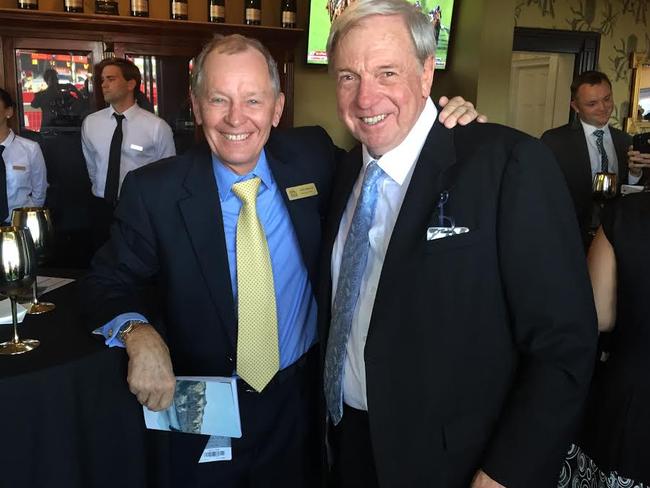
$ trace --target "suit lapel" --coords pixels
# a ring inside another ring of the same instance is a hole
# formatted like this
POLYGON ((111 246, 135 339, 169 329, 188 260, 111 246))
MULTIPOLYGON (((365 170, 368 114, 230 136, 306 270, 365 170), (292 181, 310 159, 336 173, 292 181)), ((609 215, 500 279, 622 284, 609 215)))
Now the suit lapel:
MULTIPOLYGON (((277 186, 288 212, 301 249, 303 261, 308 271, 311 283, 315 287, 316 268, 321 235, 320 218, 318 211, 318 206, 310 201, 296 200, 290 201, 287 194, 287 188, 310 183, 319 183, 314 181, 313 174, 307 174, 303 169, 309 166, 289 164, 274 157, 270 152, 266 150, 267 160, 277 186)), ((311 199, 321 197, 306 197, 311 199)))
POLYGON ((628 174, 629 170, 627 162, 628 141, 626 141, 624 134, 616 128, 610 126, 610 132, 612 136, 613 143, 618 162, 618 186, 628 182, 628 174))
POLYGON ((575 180, 578 185, 580 193, 586 198, 588 194, 591 199, 591 184, 592 180, 591 165, 586 135, 578 117, 571 126, 571 132, 572 140, 569 147, 575 147, 577 151, 576 158, 576 164, 570 166, 576 168, 577 173, 575 180))
POLYGON ((436 121, 429 134, 418 159, 396 223, 392 234, 383 268, 389 274, 392 265, 399 265, 399 256, 415 243, 423 241, 426 237, 426 231, 442 191, 448 190, 453 198, 453 190, 450 186, 454 182, 456 155, 453 139, 453 131, 446 128, 436 121))
POLYGON ((186 230, 191 241, 200 269, 221 321, 224 325, 232 345, 236 345, 236 317, 228 263, 222 214, 217 186, 214 176, 209 148, 205 145, 200 151, 196 151, 191 165, 183 184, 188 193, 187 197, 179 201, 179 207, 186 225, 186 230))

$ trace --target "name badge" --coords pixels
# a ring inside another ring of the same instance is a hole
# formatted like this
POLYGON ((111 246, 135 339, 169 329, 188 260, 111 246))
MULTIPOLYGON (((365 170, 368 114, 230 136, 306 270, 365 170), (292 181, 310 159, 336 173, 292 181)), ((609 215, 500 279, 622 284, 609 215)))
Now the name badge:
POLYGON ((143 151, 143 147, 135 144, 131 144, 130 147, 131 149, 142 152, 143 151))
POLYGON ((314 183, 309 183, 301 185, 292 187, 286 189, 287 194, 290 201, 314 196, 318 195, 317 189, 314 183))
POLYGON ((13 165, 12 168, 17 171, 26 171, 26 166, 20 165, 13 165))

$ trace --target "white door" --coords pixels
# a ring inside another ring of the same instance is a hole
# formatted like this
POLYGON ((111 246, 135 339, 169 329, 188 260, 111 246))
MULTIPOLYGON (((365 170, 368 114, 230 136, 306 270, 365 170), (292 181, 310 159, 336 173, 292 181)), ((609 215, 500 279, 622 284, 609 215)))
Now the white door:
POLYGON ((567 123, 569 117, 570 103, 570 86, 573 74, 574 54, 513 52, 512 61, 508 125, 539 138, 545 130, 567 123))

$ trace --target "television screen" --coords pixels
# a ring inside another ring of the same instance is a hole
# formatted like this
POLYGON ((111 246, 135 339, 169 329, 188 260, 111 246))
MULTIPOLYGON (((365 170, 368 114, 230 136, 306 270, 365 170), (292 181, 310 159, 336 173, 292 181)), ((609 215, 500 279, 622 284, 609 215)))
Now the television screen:
MULTIPOLYGON (((355 0, 311 0, 309 22, 309 27, 307 60, 308 64, 327 64, 326 47, 331 21, 335 18, 350 4, 355 0)), ((454 0, 408 0, 420 8, 424 13, 428 15, 434 25, 438 41, 436 56, 436 69, 444 69, 446 65, 452 19, 454 0)))

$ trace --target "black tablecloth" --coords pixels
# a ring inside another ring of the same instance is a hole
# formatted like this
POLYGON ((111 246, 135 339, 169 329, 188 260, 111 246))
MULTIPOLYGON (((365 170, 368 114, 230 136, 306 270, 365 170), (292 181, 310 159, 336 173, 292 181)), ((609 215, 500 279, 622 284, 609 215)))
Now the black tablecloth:
MULTIPOLYGON (((167 485, 162 481, 165 453, 163 433, 148 432, 144 427, 142 408, 128 389, 126 382, 127 357, 123 349, 106 347, 101 339, 91 336, 80 321, 76 282, 46 294, 43 298, 58 305, 54 311, 36 316, 28 314, 19 329, 20 337, 39 339, 42 344, 34 351, 18 356, 0 356, 0 488, 28 488, 159 487, 167 485)), ((0 325, 0 342, 12 338, 12 326, 0 325)))

